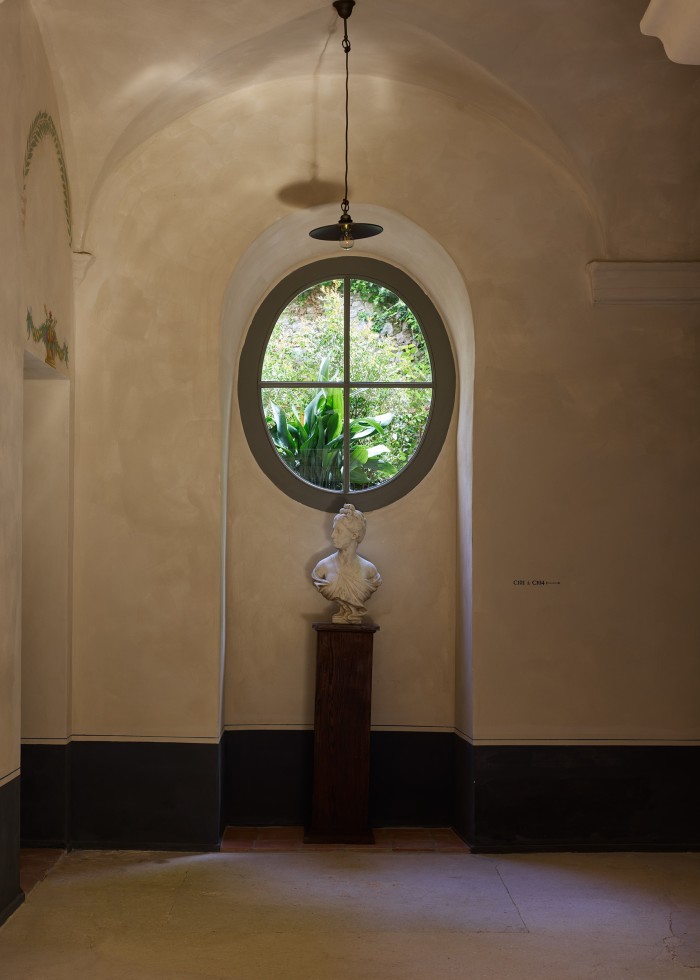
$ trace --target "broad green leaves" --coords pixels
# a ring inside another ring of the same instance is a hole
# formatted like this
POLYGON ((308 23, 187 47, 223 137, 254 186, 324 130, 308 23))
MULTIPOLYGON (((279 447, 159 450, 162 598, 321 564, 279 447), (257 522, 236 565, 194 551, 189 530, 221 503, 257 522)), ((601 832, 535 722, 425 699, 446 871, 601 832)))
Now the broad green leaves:
MULTIPOLYGON (((316 486, 332 490, 343 490, 344 452, 343 398, 342 389, 330 387, 318 389, 304 405, 304 401, 309 395, 309 389, 266 389, 266 420, 271 439, 283 461, 299 477, 316 486), (287 409, 283 408, 272 398, 286 395, 287 409), (301 400, 297 408, 294 404, 295 400, 301 400)), ((389 462, 387 445, 371 441, 382 435, 392 422, 391 414, 387 413, 377 418, 351 419, 347 427, 349 443, 349 482, 351 487, 372 486, 385 481, 397 473, 396 466, 389 462)))

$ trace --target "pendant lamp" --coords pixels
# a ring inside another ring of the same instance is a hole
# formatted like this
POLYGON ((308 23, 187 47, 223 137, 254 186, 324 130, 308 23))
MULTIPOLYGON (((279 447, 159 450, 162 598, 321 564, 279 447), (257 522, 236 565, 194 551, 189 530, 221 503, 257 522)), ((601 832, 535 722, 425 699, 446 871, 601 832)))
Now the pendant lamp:
POLYGON ((341 215, 337 223, 316 228, 308 233, 315 239, 326 241, 337 241, 343 250, 348 250, 353 247, 355 240, 373 237, 381 233, 384 229, 377 224, 353 222, 349 212, 348 189, 348 146, 349 124, 349 55, 351 47, 348 35, 347 22, 355 5, 355 0, 335 0, 333 6, 343 21, 344 31, 342 45, 345 56, 345 170, 344 197, 341 203, 341 215))

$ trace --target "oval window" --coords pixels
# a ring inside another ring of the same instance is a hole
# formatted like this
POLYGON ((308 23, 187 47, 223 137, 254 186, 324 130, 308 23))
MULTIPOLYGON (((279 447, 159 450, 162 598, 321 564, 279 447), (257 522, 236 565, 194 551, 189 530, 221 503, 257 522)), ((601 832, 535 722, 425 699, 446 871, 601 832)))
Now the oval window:
POLYGON ((446 433, 454 399, 454 369, 447 336, 435 307, 414 281, 388 264, 369 259, 341 257, 319 262, 293 273, 272 291, 256 315, 242 352, 239 379, 239 400, 245 433, 251 448, 266 473, 283 490, 301 501, 324 510, 338 507, 338 497, 351 499, 362 494, 362 508, 372 509, 396 499, 413 488, 432 465, 446 433))

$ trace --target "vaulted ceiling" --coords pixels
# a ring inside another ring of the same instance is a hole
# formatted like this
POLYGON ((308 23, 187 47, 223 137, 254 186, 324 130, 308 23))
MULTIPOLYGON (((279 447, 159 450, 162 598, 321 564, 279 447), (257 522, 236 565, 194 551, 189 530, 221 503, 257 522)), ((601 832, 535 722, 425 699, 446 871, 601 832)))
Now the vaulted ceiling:
MULTIPOLYGON (((658 39, 641 34, 640 24, 649 0, 360 0, 350 21, 353 77, 377 78, 438 93, 456 106, 491 118, 567 169, 592 197, 624 156, 637 161, 632 169, 642 176, 660 165, 655 153, 649 151, 655 129, 661 122, 664 142, 688 143, 690 121, 697 117, 698 81, 688 85, 688 69, 669 62, 658 39), (616 145, 616 135, 624 127, 625 140, 616 145)), ((277 111, 293 114, 304 107, 285 102, 286 87, 292 79, 309 79, 328 112, 341 110, 340 20, 325 0, 32 0, 55 78, 73 190, 78 242, 88 226, 91 206, 105 180, 129 153, 195 109, 223 99, 220 119, 226 119, 226 98, 263 84, 278 86, 277 111)), ((338 174, 320 173, 316 191, 335 201, 337 188, 322 181, 338 174)), ((408 115, 401 123, 421 138, 421 120, 408 115)), ((286 174, 286 186, 309 179, 309 173, 286 174)), ((365 113, 381 113, 383 106, 363 105, 365 113)), ((361 126, 355 102, 354 126, 361 126)))

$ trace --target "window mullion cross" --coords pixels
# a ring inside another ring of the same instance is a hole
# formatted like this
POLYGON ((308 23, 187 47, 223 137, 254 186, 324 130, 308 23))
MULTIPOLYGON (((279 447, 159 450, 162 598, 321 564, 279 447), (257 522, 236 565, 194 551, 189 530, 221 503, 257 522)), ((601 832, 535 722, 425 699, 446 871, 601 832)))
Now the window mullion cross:
POLYGON ((344 413, 343 436, 343 491, 347 494, 350 490, 350 383, 350 280, 349 276, 344 276, 343 305, 343 347, 344 369, 343 377, 344 381, 343 394, 344 413))

